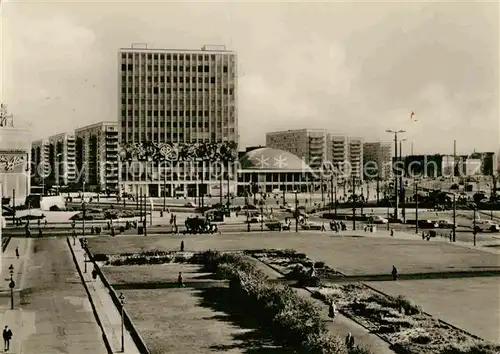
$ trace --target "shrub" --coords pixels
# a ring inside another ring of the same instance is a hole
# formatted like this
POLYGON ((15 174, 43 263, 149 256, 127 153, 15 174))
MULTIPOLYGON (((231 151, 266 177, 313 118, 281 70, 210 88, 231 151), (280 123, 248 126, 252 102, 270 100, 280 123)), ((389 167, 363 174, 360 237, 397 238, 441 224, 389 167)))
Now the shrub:
POLYGON ((104 262, 109 261, 109 257, 105 254, 94 254, 93 256, 93 260, 96 262, 104 262))
POLYGON ((498 345, 487 343, 471 343, 467 344, 454 344, 447 347, 440 351, 439 354, 498 354, 500 351, 500 345, 498 345))
POLYGON ((244 302, 248 310, 256 317, 260 318, 278 339, 298 349, 302 352, 329 354, 330 353, 347 353, 346 347, 339 338, 332 338, 321 318, 319 311, 312 302, 302 298, 292 289, 286 285, 267 282, 265 274, 240 254, 221 253, 212 251, 208 251, 193 257, 204 265, 205 269, 214 273, 218 279, 229 279, 231 288, 235 294, 236 301, 244 302))

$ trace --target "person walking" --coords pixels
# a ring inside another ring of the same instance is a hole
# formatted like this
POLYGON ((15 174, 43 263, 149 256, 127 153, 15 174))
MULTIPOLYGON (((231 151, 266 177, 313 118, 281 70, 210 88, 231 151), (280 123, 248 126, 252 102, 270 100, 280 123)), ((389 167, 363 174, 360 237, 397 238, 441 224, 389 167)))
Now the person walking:
POLYGON ((177 282, 179 287, 183 287, 185 286, 183 282, 183 279, 182 272, 179 272, 178 278, 177 282))
POLYGON ((333 323, 335 316, 336 318, 337 311, 336 306, 333 300, 332 299, 329 305, 329 311, 328 315, 332 320, 333 323))
POLYGON ((350 332, 349 332, 346 337, 345 340, 345 344, 348 349, 353 349, 354 345, 354 338, 350 332))
POLYGON ((13 334, 9 327, 6 325, 3 331, 4 347, 4 351, 8 351, 9 350, 10 342, 11 339, 13 335, 13 334))
POLYGON ((17 246, 15 250, 16 258, 19 259, 19 250, 17 246))
POLYGON ((180 246, 180 251, 183 252, 184 252, 184 242, 182 239, 180 246))
POLYGON ((393 280, 397 280, 399 279, 399 275, 396 267, 393 264, 392 271, 392 276, 393 280))

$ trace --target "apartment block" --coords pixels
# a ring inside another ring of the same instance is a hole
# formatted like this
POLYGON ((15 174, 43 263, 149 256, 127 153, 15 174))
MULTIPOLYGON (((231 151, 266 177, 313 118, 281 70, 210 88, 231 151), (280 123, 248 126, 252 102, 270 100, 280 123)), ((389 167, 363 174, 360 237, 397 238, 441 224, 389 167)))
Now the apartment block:
POLYGON ((118 191, 119 173, 118 157, 119 139, 118 124, 114 121, 110 122, 101 122, 80 128, 75 130, 76 146, 76 168, 81 175, 79 183, 86 182, 86 189, 114 192, 118 191))
MULTIPOLYGON (((235 52, 226 50, 225 46, 205 46, 198 50, 152 49, 136 47, 119 49, 119 130, 120 144, 163 143, 198 143, 239 141, 238 129, 237 80, 237 56, 235 52)), ((167 173, 166 167, 159 163, 154 161, 141 169, 147 173, 132 173, 122 164, 121 176, 123 191, 135 193, 141 190, 149 196, 199 195, 201 188, 210 190, 212 185, 219 185, 209 166, 203 165, 192 175, 193 167, 183 163, 176 166, 180 173, 167 173), (198 183, 201 173, 204 183, 198 183)), ((231 171, 232 180, 236 183, 234 171, 231 171)))
POLYGON ((287 151, 301 158, 314 170, 319 170, 327 159, 327 139, 328 135, 325 129, 301 129, 299 130, 292 130, 272 132, 266 133, 266 147, 276 149, 287 151))
POLYGON ((327 148, 327 157, 337 171, 339 171, 337 181, 342 182, 346 176, 350 173, 350 169, 348 168, 347 163, 349 160, 349 140, 347 136, 331 134, 328 134, 327 141, 328 141, 327 148))
POLYGON ((352 172, 352 176, 354 176, 357 181, 364 181, 363 166, 363 139, 358 137, 349 137, 348 142, 349 140, 349 160, 351 167, 352 172))
POLYGON ((368 142, 363 144, 363 159, 365 179, 374 179, 378 177, 383 180, 391 179, 392 173, 392 144, 385 142, 368 142))
POLYGON ((76 179, 76 150, 75 137, 73 132, 68 132, 50 136, 48 139, 49 148, 48 159, 50 165, 49 178, 57 185, 67 185, 74 182, 76 179))
POLYGON ((51 167, 50 156, 50 144, 48 139, 40 139, 32 142, 31 147, 31 163, 33 171, 32 176, 34 178, 33 182, 37 183, 36 182, 41 179, 48 177, 50 174, 51 167))

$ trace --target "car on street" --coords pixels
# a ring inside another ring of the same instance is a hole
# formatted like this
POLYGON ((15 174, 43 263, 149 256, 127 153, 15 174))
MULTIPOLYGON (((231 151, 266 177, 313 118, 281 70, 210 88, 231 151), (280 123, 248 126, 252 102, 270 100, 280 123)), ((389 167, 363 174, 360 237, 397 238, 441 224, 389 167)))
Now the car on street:
POLYGON ((290 230, 290 222, 287 222, 287 223, 277 220, 271 220, 267 222, 266 223, 266 227, 270 230, 272 231, 277 230, 290 230))
POLYGON ((322 226, 319 224, 311 221, 307 221, 303 223, 301 223, 301 227, 305 230, 321 230, 322 226))
POLYGON ((450 228, 452 229, 454 225, 452 221, 446 220, 439 220, 438 222, 439 228, 450 228))
POLYGON ((188 202, 183 206, 191 208, 195 208, 198 206, 194 203, 192 202, 188 202))
POLYGON ((379 215, 376 215, 372 216, 372 223, 375 224, 386 224, 390 221, 389 220, 379 215))
POLYGON ((496 223, 490 220, 476 220, 475 223, 475 231, 478 232, 483 232, 487 231, 494 232, 500 232, 500 226, 496 223))
POLYGON ((428 229, 439 228, 439 226, 438 222, 431 220, 427 220, 423 219, 425 220, 420 220, 418 221, 420 229, 421 228, 426 228, 428 229))

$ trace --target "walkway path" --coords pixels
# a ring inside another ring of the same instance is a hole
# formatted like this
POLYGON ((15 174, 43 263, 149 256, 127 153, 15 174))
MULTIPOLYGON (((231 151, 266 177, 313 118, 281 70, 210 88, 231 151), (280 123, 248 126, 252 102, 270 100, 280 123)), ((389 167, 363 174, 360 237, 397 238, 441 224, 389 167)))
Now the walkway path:
POLYGON ((125 351, 121 352, 121 315, 112 300, 108 290, 99 278, 93 280, 91 273, 93 268, 90 262, 87 263, 87 272, 85 272, 85 263, 84 252, 79 241, 73 244, 72 240, 69 244, 73 249, 76 258, 84 279, 87 284, 91 298, 94 304, 105 333, 113 352, 119 352, 127 354, 140 354, 130 334, 126 329, 124 332, 124 345, 125 351))
POLYGON ((10 352, 14 353, 33 354, 42 353, 46 354, 75 353, 103 354, 108 353, 106 349, 83 287, 76 271, 69 251, 64 239, 27 239, 13 238, 10 243, 4 255, 2 262, 2 279, 9 277, 8 264, 13 263, 15 271, 16 285, 14 310, 10 310, 10 292, 5 290, 7 282, 2 282, 2 293, 0 305, 0 324, 10 326, 14 334, 10 352), (14 251, 17 245, 20 251, 20 260, 16 259, 14 251))

